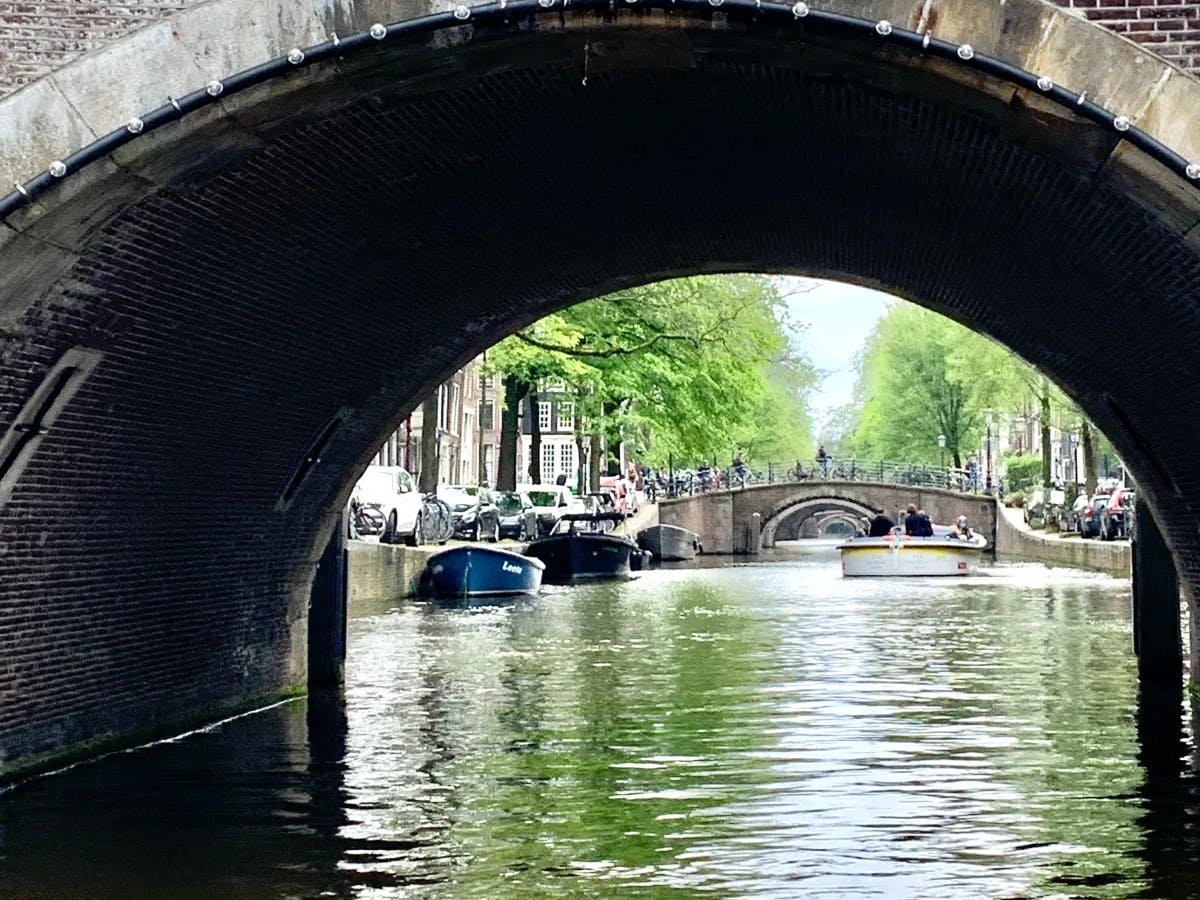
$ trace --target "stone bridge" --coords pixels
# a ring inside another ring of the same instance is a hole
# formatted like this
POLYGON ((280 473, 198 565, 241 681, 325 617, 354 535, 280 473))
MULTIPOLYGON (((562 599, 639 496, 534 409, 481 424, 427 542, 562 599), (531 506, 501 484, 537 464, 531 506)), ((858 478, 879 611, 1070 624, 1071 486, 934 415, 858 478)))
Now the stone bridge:
MULTIPOLYGON (((77 5, 51 0, 4 14, 0 121, 0 349, 0 774, 105 743, 161 732, 305 686, 310 654, 337 680, 337 548, 318 566, 355 478, 387 434, 447 373, 517 327, 581 299, 672 275, 749 270, 831 277, 892 291, 992 336, 1051 376, 1105 432, 1135 475, 1189 591, 1200 585, 1200 414, 1200 189, 1200 82, 1146 45, 1194 67, 1196 6, 1101 0, 1084 11, 1148 43, 1142 47, 1067 10, 1033 0, 840 0, 776 3, 747 0, 507 0, 475 7, 396 0, 223 0, 77 5), (1117 333, 1128 364, 1108 380, 1095 355, 1117 333)), ((1178 641, 1155 665, 1179 679, 1178 641)), ((1177 598, 1161 596, 1164 623, 1177 598)))
POLYGON ((912 502, 927 512, 935 523, 951 524, 959 515, 966 515, 973 528, 986 536, 994 547, 996 528, 996 500, 990 496, 940 489, 855 481, 816 481, 762 485, 727 491, 717 491, 661 502, 659 513, 661 523, 678 525, 700 533, 705 553, 757 553, 759 549, 773 547, 777 539, 793 538, 806 521, 817 527, 832 520, 884 514, 900 523, 905 507, 912 502), (753 539, 756 515, 760 537, 757 547, 753 539))

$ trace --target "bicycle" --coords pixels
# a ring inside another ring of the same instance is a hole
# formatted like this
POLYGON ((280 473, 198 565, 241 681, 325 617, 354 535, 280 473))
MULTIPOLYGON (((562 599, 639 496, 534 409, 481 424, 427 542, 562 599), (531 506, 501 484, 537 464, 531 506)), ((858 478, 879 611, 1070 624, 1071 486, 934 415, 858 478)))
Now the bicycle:
POLYGON ((421 537, 418 543, 426 542, 440 544, 446 543, 453 535, 453 522, 452 511, 446 502, 437 497, 435 493, 431 492, 422 495, 422 507, 419 532, 421 537))
POLYGON ((350 538, 355 539, 361 537, 381 534, 386 526, 386 521, 382 511, 377 504, 362 503, 356 498, 352 498, 350 504, 350 538))

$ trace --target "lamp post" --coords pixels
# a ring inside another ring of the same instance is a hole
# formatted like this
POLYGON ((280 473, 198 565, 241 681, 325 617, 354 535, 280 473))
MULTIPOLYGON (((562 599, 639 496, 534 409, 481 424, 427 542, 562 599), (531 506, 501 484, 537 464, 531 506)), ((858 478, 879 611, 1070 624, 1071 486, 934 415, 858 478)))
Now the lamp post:
POLYGON ((944 453, 946 445, 946 436, 943 434, 939 434, 937 438, 939 449, 939 464, 941 468, 945 468, 944 453))
POLYGON ((993 485, 992 462, 992 429, 993 414, 991 409, 985 410, 986 438, 986 465, 985 492, 989 494, 992 493, 993 485))

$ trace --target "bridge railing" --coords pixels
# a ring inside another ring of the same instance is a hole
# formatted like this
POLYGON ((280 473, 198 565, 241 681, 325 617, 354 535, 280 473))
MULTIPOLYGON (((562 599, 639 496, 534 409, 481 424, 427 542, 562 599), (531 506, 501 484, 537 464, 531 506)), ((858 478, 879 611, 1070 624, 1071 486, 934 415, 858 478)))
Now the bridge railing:
POLYGON ((670 496, 685 496, 715 490, 738 489, 757 485, 827 481, 863 481, 920 487, 941 488, 965 492, 990 493, 990 489, 979 469, 935 466, 921 463, 831 457, 825 460, 801 461, 773 461, 760 464, 710 468, 679 469, 661 473, 656 487, 658 493, 670 496))

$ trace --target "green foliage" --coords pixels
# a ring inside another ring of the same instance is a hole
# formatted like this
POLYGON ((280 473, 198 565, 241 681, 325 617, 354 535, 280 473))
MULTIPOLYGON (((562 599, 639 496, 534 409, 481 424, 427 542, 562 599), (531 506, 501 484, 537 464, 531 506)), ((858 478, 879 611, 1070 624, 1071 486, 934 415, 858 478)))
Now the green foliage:
MULTIPOLYGON (((997 423, 1007 414, 1031 414, 1035 420, 1047 421, 1054 410, 1065 411, 1064 422, 1080 421, 1082 416, 1075 405, 1034 368, 997 343, 935 313, 904 302, 897 302, 871 333, 860 356, 854 410, 843 412, 844 444, 849 453, 864 458, 901 459, 935 464, 941 461, 937 435, 946 435, 945 463, 960 466, 982 444, 989 410, 997 423), (845 420, 853 417, 855 409, 858 414, 851 427, 845 420)), ((1043 459, 1035 458, 1030 464, 1036 471, 1033 483, 1041 484, 1042 470, 1048 466, 1049 445, 1045 446, 1043 459)))
POLYGON ((612 440, 620 434, 636 446, 642 460, 654 465, 705 459, 725 459, 738 452, 750 461, 811 446, 807 396, 817 377, 811 366, 789 349, 789 328, 774 281, 764 277, 742 275, 680 279, 633 288, 575 306, 545 318, 499 343, 489 354, 490 369, 534 383, 543 378, 562 378, 577 397, 577 422, 581 433, 600 426, 612 440))
POLYGON ((1005 473, 1006 490, 1016 492, 1026 492, 1035 487, 1041 485, 1042 479, 1042 460, 1040 455, 1010 453, 1003 456, 1003 469, 1005 473))

